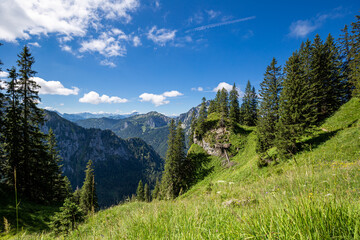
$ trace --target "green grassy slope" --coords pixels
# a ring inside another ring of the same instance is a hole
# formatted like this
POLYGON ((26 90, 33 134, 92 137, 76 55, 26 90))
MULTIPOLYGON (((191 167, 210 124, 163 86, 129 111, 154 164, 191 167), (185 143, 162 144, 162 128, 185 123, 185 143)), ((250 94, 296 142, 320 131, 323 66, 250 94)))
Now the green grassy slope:
MULTIPOLYGON (((256 136, 254 132, 249 133, 244 149, 231 159, 238 164, 230 168, 220 167, 220 160, 212 156, 211 163, 215 170, 186 193, 174 201, 155 201, 151 203, 130 203, 101 211, 89 219, 67 237, 71 239, 262 239, 360 239, 360 99, 353 99, 345 105, 335 114, 325 121, 323 125, 313 131, 311 136, 304 137, 304 149, 288 161, 261 169, 257 168, 257 156, 255 152, 256 136)), ((51 239, 55 236, 48 232, 45 234, 22 234, 21 239, 51 239)), ((199 146, 193 146, 192 151, 203 151, 199 146)))

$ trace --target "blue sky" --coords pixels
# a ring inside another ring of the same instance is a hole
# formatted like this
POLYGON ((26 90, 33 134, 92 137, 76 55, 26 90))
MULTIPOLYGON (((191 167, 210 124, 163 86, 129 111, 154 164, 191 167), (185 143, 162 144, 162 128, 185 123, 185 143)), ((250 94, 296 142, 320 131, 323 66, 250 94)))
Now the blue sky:
MULTIPOLYGON (((196 1, 132 0, 51 0, 1 0, 0 5, 0 40, 4 45, 0 47, 0 58, 4 64, 3 71, 16 64, 17 55, 25 44, 29 45, 36 60, 34 68, 38 73, 36 80, 42 87, 40 92, 41 102, 40 107, 68 113, 81 112, 97 112, 128 113, 134 111, 145 113, 153 110, 169 115, 177 115, 200 103, 203 96, 212 99, 218 86, 228 86, 234 83, 243 91, 248 80, 258 89, 266 67, 274 56, 282 66, 294 50, 298 49, 301 42, 319 33, 324 40, 330 32, 336 39, 345 24, 351 24, 360 8, 360 2, 356 0, 332 1, 270 1, 200 0, 196 1)), ((6 72, 1 72, 0 78, 6 79, 6 72)))

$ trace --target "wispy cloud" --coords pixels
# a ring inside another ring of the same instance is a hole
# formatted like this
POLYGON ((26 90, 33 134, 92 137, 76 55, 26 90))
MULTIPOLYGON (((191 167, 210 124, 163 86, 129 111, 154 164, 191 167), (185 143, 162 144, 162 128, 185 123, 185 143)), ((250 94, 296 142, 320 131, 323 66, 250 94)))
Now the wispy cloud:
POLYGON ((329 12, 324 14, 317 14, 317 16, 311 19, 299 20, 292 22, 289 28, 290 30, 288 36, 298 38, 303 38, 307 36, 309 34, 320 28, 328 19, 336 19, 341 17, 344 16, 344 12, 342 8, 340 7, 341 8, 336 8, 329 12))
POLYGON ((203 87, 199 87, 195 88, 195 87, 190 89, 193 91, 197 91, 202 92, 204 90, 203 87))
POLYGON ((166 43, 173 40, 175 37, 177 30, 172 30, 161 28, 163 29, 157 29, 157 26, 153 26, 149 31, 147 35, 148 39, 152 40, 155 43, 161 46, 165 46, 166 43))
POLYGON ((237 23, 252 20, 256 18, 256 16, 252 16, 250 17, 244 18, 228 21, 222 22, 211 24, 206 25, 194 28, 186 31, 186 33, 191 32, 197 31, 201 31, 213 28, 220 27, 226 25, 234 24, 237 23))

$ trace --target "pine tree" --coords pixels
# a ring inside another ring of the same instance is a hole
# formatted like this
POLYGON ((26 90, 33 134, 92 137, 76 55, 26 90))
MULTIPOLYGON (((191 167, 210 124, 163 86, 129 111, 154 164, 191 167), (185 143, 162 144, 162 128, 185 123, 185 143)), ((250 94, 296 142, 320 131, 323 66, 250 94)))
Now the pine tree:
POLYGON ((39 87, 33 78, 36 73, 32 68, 35 61, 31 55, 30 50, 26 45, 18 56, 19 58, 17 61, 19 68, 17 87, 20 94, 20 103, 22 127, 21 131, 23 141, 21 155, 21 164, 17 170, 20 190, 26 194, 29 198, 41 201, 45 201, 48 193, 44 192, 47 185, 47 179, 42 177, 44 173, 40 172, 45 170, 43 166, 47 156, 45 142, 46 140, 45 135, 40 131, 40 127, 44 122, 43 110, 37 107, 39 100, 38 91, 39 87))
POLYGON ((141 179, 138 184, 137 190, 136 193, 136 197, 138 201, 143 201, 145 200, 145 196, 144 187, 141 179))
POLYGON ((68 196, 69 186, 67 185, 65 177, 62 176, 61 166, 60 164, 62 160, 57 149, 57 145, 56 141, 55 136, 51 127, 47 136, 47 147, 49 156, 44 167, 45 167, 50 175, 46 176, 49 180, 49 185, 51 189, 49 191, 52 195, 51 200, 58 202, 64 200, 68 196))
POLYGON ((298 140, 308 126, 307 123, 311 122, 312 112, 311 110, 313 107, 312 103, 308 101, 310 93, 310 89, 304 74, 299 53, 295 52, 288 60, 284 68, 285 77, 283 83, 283 89, 280 96, 280 107, 279 111, 281 116, 277 127, 276 141, 275 142, 281 157, 284 158, 291 156, 297 152, 297 146, 296 144, 298 140))
POLYGON ((145 182, 144 189, 144 199, 146 202, 150 202, 151 200, 150 189, 148 184, 146 183, 145 182))
POLYGON ((184 165, 185 163, 186 165, 186 152, 185 135, 184 130, 182 126, 182 122, 180 120, 176 129, 176 133, 174 145, 174 150, 175 148, 174 155, 174 159, 175 163, 174 166, 174 176, 175 184, 174 188, 176 197, 180 194, 181 190, 183 192, 187 190, 188 186, 186 181, 188 173, 184 170, 186 169, 184 165))
POLYGON ((160 195, 159 197, 160 193, 160 183, 158 178, 157 177, 156 182, 153 192, 152 190, 152 199, 159 199, 160 195))
MULTIPOLYGON (((2 172, 5 159, 4 156, 4 150, 3 152, 4 146, 4 117, 3 110, 5 106, 5 97, 2 91, 3 91, 2 84, 3 83, 1 79, 0 80, 0 177, 3 173, 2 172)), ((2 70, 1 66, 3 65, 3 64, 0 58, 0 73, 2 70)), ((1 42, 0 45, 1 46, 2 46, 1 42)))
POLYGON ((353 94, 353 96, 360 97, 360 44, 360 15, 356 15, 356 21, 351 24, 352 28, 351 33, 352 33, 351 40, 351 47, 350 54, 352 59, 351 60, 349 64, 350 70, 351 68, 350 76, 350 80, 354 87, 353 94))
POLYGON ((255 88, 251 86, 250 80, 249 82, 248 80, 244 95, 243 100, 240 111, 240 115, 241 123, 250 126, 254 126, 256 122, 257 116, 257 98, 255 90, 255 88))
POLYGON ((219 105, 220 121, 219 123, 221 127, 223 127, 227 124, 225 124, 225 120, 228 119, 229 111, 229 106, 228 91, 224 88, 223 88, 220 93, 219 105))
POLYGON ((210 100, 208 111, 209 116, 211 113, 215 113, 217 112, 217 108, 215 100, 210 100))
POLYGON ((5 109, 4 130, 3 134, 5 145, 4 144, 5 154, 5 159, 2 167, 5 178, 8 184, 10 185, 14 184, 14 169, 21 169, 22 159, 21 155, 23 143, 22 134, 21 110, 19 107, 19 101, 20 95, 18 90, 16 86, 17 73, 15 67, 10 68, 12 69, 8 69, 10 81, 6 83, 6 98, 8 99, 8 103, 5 109))
POLYGON ((277 66, 277 62, 275 58, 273 59, 269 66, 268 66, 264 75, 264 80, 260 84, 261 88, 259 94, 261 99, 258 117, 257 127, 258 137, 257 151, 261 153, 274 146, 275 137, 276 131, 276 126, 279 120, 279 115, 280 95, 282 88, 282 76, 281 67, 277 66))
POLYGON ((232 125, 233 126, 240 122, 240 108, 238 98, 239 98, 239 94, 236 87, 235 82, 233 85, 232 91, 231 89, 229 98, 230 102, 230 108, 229 115, 230 121, 232 125))
POLYGON ((84 213, 86 215, 90 213, 94 213, 97 209, 98 207, 96 190, 94 173, 93 164, 91 160, 89 160, 86 167, 85 174, 85 178, 80 194, 80 206, 84 213))
POLYGON ((174 144, 176 132, 175 127, 175 123, 173 119, 172 119, 170 123, 169 129, 168 142, 168 147, 166 155, 165 165, 161 183, 161 194, 164 199, 172 199, 175 197, 174 184, 174 178, 173 180, 174 172, 174 167, 175 163, 174 156, 175 153, 174 144))
POLYGON ((201 137, 205 132, 204 126, 203 125, 205 120, 207 116, 206 105, 206 99, 204 96, 202 99, 202 103, 199 112, 199 117, 198 115, 196 130, 197 128, 197 135, 201 137))
POLYGON ((352 92, 354 87, 350 81, 351 71, 350 67, 350 63, 352 59, 351 54, 351 37, 347 26, 346 24, 342 30, 341 29, 342 33, 339 38, 340 50, 339 48, 340 53, 340 57, 342 61, 341 69, 342 89, 342 98, 343 96, 342 103, 344 103, 351 99, 351 94, 352 92))
POLYGON ((196 120, 196 115, 195 110, 193 110, 191 116, 190 135, 189 133, 189 146, 191 146, 194 142, 194 136, 196 128, 197 121, 196 120))
POLYGON ((220 88, 217 92, 216 96, 214 100, 214 106, 215 112, 220 113, 221 111, 220 101, 222 100, 220 100, 221 96, 221 91, 220 88))

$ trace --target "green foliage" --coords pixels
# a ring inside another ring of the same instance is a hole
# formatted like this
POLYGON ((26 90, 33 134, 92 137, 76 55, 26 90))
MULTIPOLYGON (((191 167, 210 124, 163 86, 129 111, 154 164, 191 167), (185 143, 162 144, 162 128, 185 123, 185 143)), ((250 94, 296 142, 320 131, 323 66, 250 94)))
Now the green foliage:
POLYGON ((232 90, 230 92, 229 101, 230 99, 229 117, 231 124, 231 126, 235 126, 236 124, 240 122, 240 108, 238 99, 239 95, 238 91, 234 82, 232 90))
POLYGON ((144 187, 142 181, 143 180, 140 180, 138 185, 136 193, 136 197, 138 201, 143 201, 145 200, 145 196, 144 187))
POLYGON ((146 202, 150 202, 151 200, 150 189, 148 184, 146 183, 145 182, 144 189, 144 199, 146 202))
POLYGON ((192 121, 191 122, 190 130, 189 139, 189 145, 191 146, 194 142, 194 137, 197 124, 197 121, 195 115, 195 111, 193 111, 191 117, 192 121))
POLYGON ((196 122, 196 135, 201 137, 205 132, 203 124, 207 116, 206 105, 206 99, 204 96, 202 99, 202 103, 199 111, 199 115, 196 122))
POLYGON ((350 55, 351 60, 350 60, 349 64, 350 72, 350 82, 353 84, 354 88, 353 92, 353 96, 360 97, 360 67, 359 69, 360 63, 360 15, 356 15, 356 21, 351 24, 352 27, 351 34, 352 32, 350 46, 351 46, 350 55))
POLYGON ((257 119, 257 97, 254 86, 253 88, 248 80, 243 99, 243 102, 240 109, 240 115, 241 123, 248 126, 255 126, 257 119))
POLYGON ((80 198, 80 206, 85 215, 92 213, 92 214, 96 211, 98 207, 96 189, 95 179, 94 172, 94 168, 91 160, 89 160, 86 167, 85 174, 85 178, 84 183, 81 189, 80 198))
POLYGON ((275 137, 276 131, 276 125, 278 124, 279 116, 280 95, 282 88, 282 76, 281 67, 277 66, 277 62, 275 58, 273 58, 272 63, 268 66, 264 75, 264 80, 260 84, 261 88, 259 93, 261 100, 258 115, 257 129, 258 135, 257 133, 258 138, 257 151, 261 153, 274 146, 275 137))
POLYGON ((66 198, 63 205, 60 209, 60 212, 56 212, 52 218, 52 220, 50 224, 50 227, 55 234, 58 235, 58 234, 63 232, 66 234, 70 231, 74 230, 76 228, 77 224, 83 221, 84 219, 84 215, 80 207, 73 201, 69 198, 66 198))
POLYGON ((160 183, 158 178, 157 177, 156 182, 153 192, 152 190, 152 199, 158 199, 160 196, 160 183))

